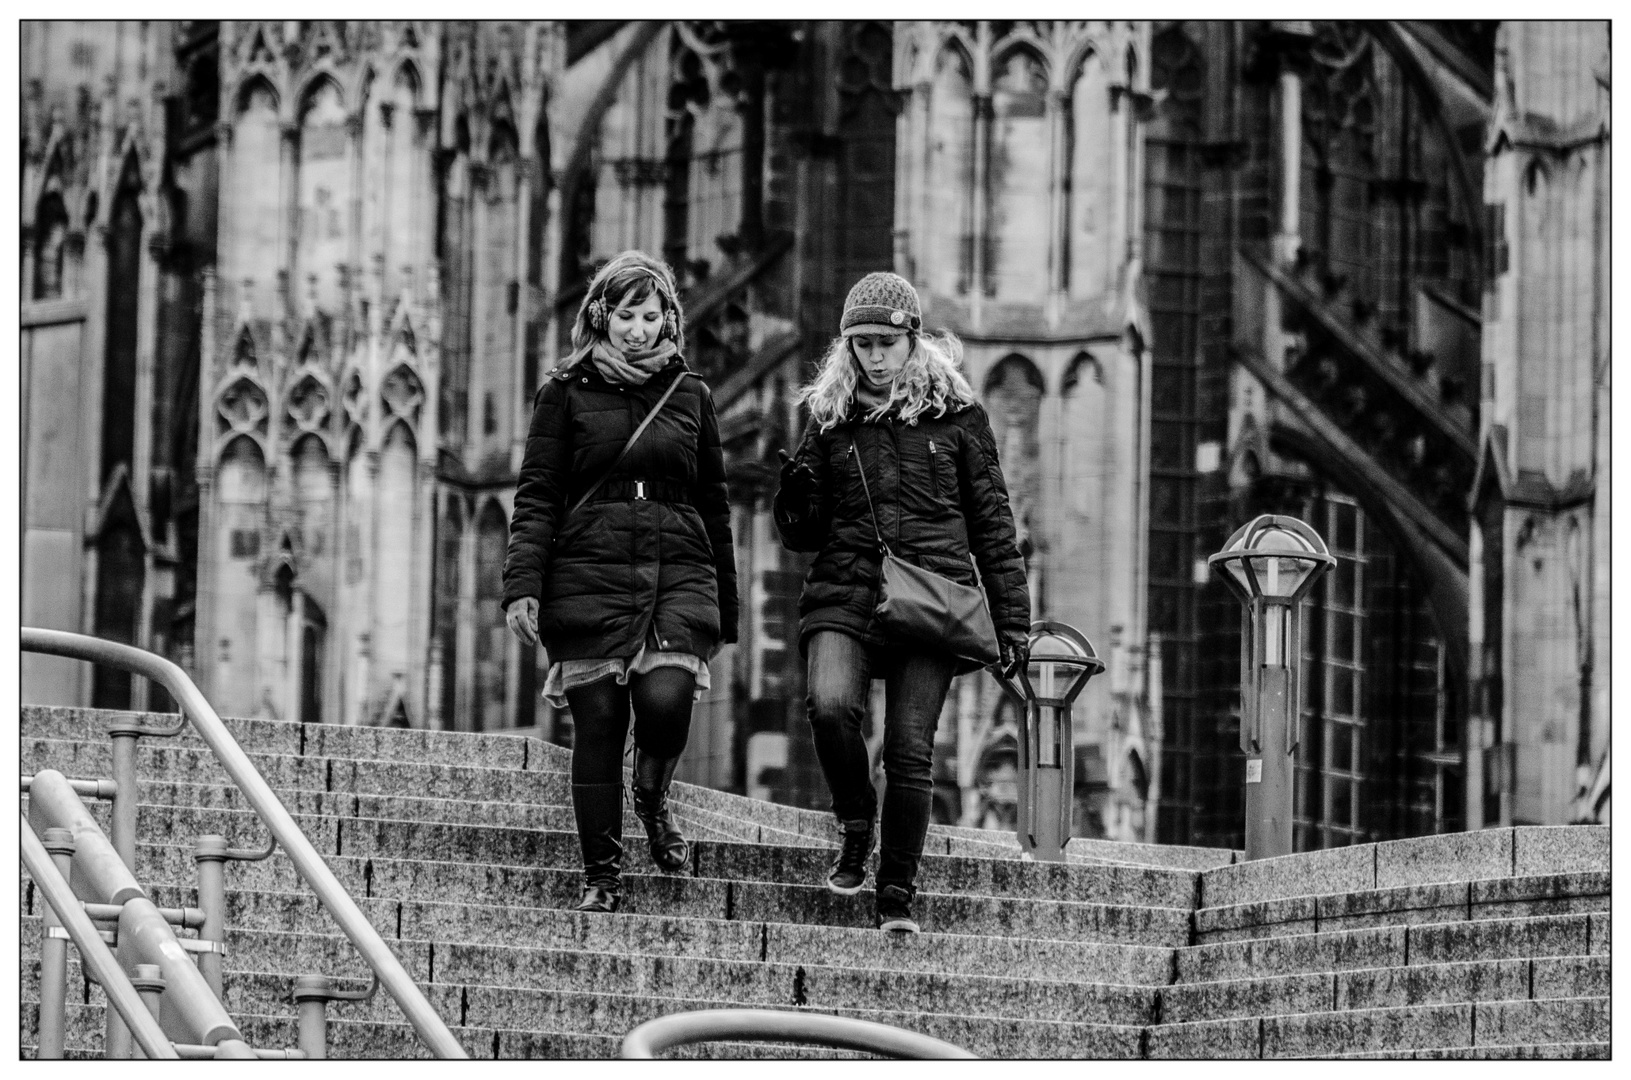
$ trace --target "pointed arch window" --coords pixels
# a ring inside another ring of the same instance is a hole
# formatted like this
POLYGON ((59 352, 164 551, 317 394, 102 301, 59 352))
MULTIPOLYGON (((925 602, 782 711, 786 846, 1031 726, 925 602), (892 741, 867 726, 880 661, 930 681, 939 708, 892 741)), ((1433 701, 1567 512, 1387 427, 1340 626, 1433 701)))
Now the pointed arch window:
POLYGON ((1030 359, 1015 352, 995 364, 986 380, 984 396, 1013 506, 1015 521, 1020 533, 1021 549, 1028 557, 1035 532, 1040 490, 1040 405, 1045 385, 1041 372, 1030 359))
POLYGON ((927 259, 919 274, 931 290, 945 295, 966 295, 972 284, 973 225, 972 220, 974 127, 972 65, 966 54, 956 45, 948 45, 937 58, 930 105, 928 166, 929 234, 926 238, 927 259))
POLYGON ((439 700, 434 702, 440 713, 439 726, 444 729, 468 730, 471 726, 459 711, 459 619, 461 592, 463 588, 462 559, 465 519, 462 496, 445 488, 442 495, 443 509, 436 526, 434 583, 432 603, 433 631, 439 643, 439 700))
POLYGON ((108 279, 102 399, 101 474, 106 478, 120 462, 134 468, 136 370, 143 222, 139 200, 142 186, 136 158, 132 155, 125 163, 110 214, 107 242, 108 279))
POLYGON ((247 275, 255 278, 254 294, 246 298, 257 313, 269 311, 274 280, 266 268, 283 265, 277 242, 285 211, 276 179, 268 183, 267 164, 278 162, 281 154, 277 96, 268 82, 258 77, 238 95, 239 109, 233 120, 233 133, 227 153, 231 166, 223 212, 229 214, 222 258, 222 279, 237 287, 247 275))
POLYGON ((1112 165, 1109 95, 1110 76, 1101 58, 1090 52, 1081 61, 1070 84, 1067 226, 1065 281, 1067 294, 1077 300, 1101 295, 1111 286, 1108 220, 1112 165))
POLYGON ((991 218, 986 231, 987 294, 1004 300, 1039 303, 1047 290, 1049 216, 1050 144, 1046 107, 1047 73, 1042 59, 1028 48, 1015 48, 998 62, 992 85, 992 121, 989 176, 991 218))
POLYGON ((484 507, 476 522, 475 596, 476 618, 476 636, 473 707, 477 730, 496 730, 507 727, 507 689, 510 648, 506 625, 501 606, 503 565, 508 539, 508 525, 502 507, 493 499, 484 507))
POLYGON ((63 201, 59 193, 53 190, 47 192, 40 200, 35 216, 34 233, 34 277, 32 295, 33 300, 59 299, 63 293, 68 217, 63 201))
POLYGON ((298 199, 296 281, 292 284, 297 309, 310 318, 319 311, 335 314, 340 310, 339 269, 347 258, 351 169, 345 109, 338 87, 325 78, 308 93, 301 110, 297 195, 298 199))

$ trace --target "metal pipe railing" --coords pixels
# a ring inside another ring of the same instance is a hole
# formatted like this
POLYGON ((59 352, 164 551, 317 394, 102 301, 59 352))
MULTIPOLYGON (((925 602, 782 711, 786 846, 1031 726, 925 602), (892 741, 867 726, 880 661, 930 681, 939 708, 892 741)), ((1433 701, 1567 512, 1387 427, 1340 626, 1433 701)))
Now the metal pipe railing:
POLYGON ((69 632, 25 627, 20 630, 21 650, 100 663, 143 676, 163 686, 173 698, 327 910, 373 970, 421 1038, 437 1057, 463 1059, 467 1054, 378 933, 324 861, 201 692, 181 668, 170 661, 135 647, 69 632))
POLYGON ((651 1059, 671 1048, 702 1042, 726 1040, 790 1042, 875 1053, 904 1059, 972 1059, 977 1056, 955 1045, 911 1031, 869 1021, 823 1014, 759 1009, 718 1009, 675 1013, 643 1023, 624 1037, 620 1056, 625 1059, 651 1059))
MULTIPOLYGON (((137 882, 134 875, 60 772, 48 769, 36 773, 30 793, 28 817, 35 829, 65 828, 74 841, 72 881, 80 883, 75 892, 96 904, 117 906, 118 957, 125 965, 150 964, 158 966, 163 980, 168 1027, 182 1036, 184 1041, 213 1045, 225 1040, 242 1040, 241 1032, 173 932, 168 921, 137 882)), ((107 1054, 111 1058, 129 1055, 125 1020, 109 1011, 107 1054)), ((80 911, 89 922, 89 912, 80 911)))
POLYGON ((67 879, 60 874, 41 840, 23 818, 20 831, 20 852, 24 864, 48 904, 79 951, 81 963, 89 975, 102 986, 110 1007, 108 1012, 117 1014, 148 1059, 179 1059, 179 1055, 126 976, 119 963, 83 910, 67 879))
MULTIPOLYGON (((117 797, 117 786, 112 779, 73 779, 68 782, 73 789, 80 797, 104 801, 111 801, 117 797)), ((26 795, 31 788, 33 776, 21 776, 21 792, 26 795)))

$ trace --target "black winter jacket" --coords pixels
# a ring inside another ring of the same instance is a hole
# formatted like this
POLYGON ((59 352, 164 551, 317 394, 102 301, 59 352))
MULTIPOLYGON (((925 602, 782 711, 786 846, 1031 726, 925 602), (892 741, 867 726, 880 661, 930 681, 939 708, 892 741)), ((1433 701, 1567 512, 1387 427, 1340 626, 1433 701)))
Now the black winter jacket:
POLYGON ((549 375, 537 394, 517 489, 503 578, 503 606, 527 595, 540 598, 539 631, 551 661, 634 656, 650 632, 659 649, 709 657, 716 644, 736 641, 738 609, 735 563, 722 449, 711 394, 705 383, 679 357, 639 387, 609 383, 588 361, 549 375), (567 518, 568 510, 615 459, 634 430, 674 379, 682 382, 591 502, 567 518))
POLYGON ((792 550, 819 552, 807 575, 800 601, 800 649, 805 652, 811 633, 835 629, 872 644, 887 644, 873 621, 882 558, 851 441, 864 464, 882 536, 897 557, 963 584, 975 585, 974 556, 999 636, 1023 640, 1031 625, 1028 586, 994 438, 985 409, 977 403, 941 417, 920 417, 911 425, 891 414, 873 422, 859 419, 853 405, 850 418, 824 433, 812 426, 795 457, 812 468, 818 488, 806 505, 792 505, 785 491, 778 491, 773 512, 784 546, 792 550))

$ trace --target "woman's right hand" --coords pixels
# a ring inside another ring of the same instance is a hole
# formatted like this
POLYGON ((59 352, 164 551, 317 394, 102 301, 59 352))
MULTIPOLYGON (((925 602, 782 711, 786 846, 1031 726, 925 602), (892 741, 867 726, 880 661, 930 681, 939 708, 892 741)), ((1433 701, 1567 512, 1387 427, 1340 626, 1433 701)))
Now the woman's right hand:
POLYGON ((781 450, 777 452, 781 462, 780 471, 780 485, 785 498, 803 503, 815 494, 818 484, 815 474, 808 464, 789 456, 785 450, 781 450))
POLYGON ((525 644, 535 647, 538 645, 538 600, 533 597, 523 597, 512 602, 506 610, 506 619, 510 631, 525 644))

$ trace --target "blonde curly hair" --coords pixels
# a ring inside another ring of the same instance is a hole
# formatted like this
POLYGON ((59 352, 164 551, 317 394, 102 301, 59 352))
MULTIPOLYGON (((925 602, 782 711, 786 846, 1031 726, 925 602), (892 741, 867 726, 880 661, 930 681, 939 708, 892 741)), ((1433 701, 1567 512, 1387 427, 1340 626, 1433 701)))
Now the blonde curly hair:
MULTIPOLYGON (((937 334, 908 331, 912 350, 892 385, 888 401, 867 415, 870 420, 898 407, 901 419, 912 425, 924 414, 939 416, 976 402, 974 391, 960 369, 962 346, 960 340, 948 330, 937 334)), ((818 365, 817 375, 797 392, 796 401, 807 405, 818 428, 825 432, 846 419, 859 379, 859 370, 847 337, 835 339, 818 365)))

